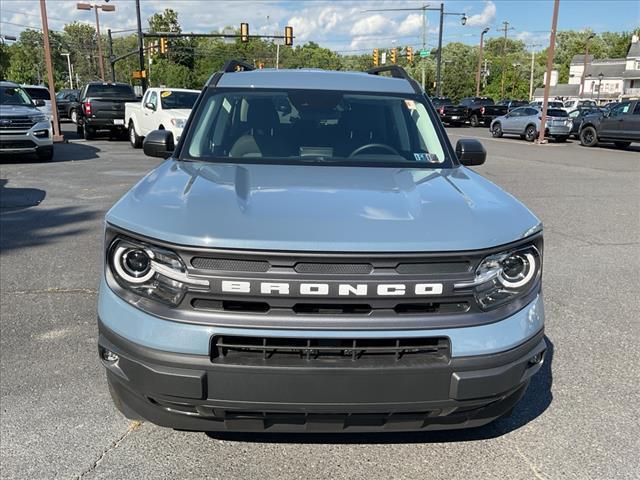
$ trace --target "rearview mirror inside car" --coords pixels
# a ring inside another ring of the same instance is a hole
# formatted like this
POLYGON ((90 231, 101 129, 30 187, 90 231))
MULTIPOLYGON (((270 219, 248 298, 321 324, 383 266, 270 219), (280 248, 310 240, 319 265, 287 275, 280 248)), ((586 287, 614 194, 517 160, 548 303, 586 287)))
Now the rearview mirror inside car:
POLYGON ((486 151, 482 144, 478 140, 472 139, 459 139, 456 145, 456 154, 461 164, 467 166, 475 166, 484 164, 486 157, 486 151))
POLYGON ((146 156, 155 157, 166 159, 171 156, 175 148, 174 142, 173 133, 167 130, 154 130, 146 136, 143 142, 143 150, 146 156))

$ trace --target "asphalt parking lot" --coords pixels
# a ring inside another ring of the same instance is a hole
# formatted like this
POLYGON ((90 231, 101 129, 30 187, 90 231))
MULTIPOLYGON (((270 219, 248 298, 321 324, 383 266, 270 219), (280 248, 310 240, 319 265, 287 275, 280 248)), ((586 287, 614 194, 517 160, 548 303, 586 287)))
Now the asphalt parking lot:
POLYGON ((545 260, 544 283, 550 356, 512 416, 476 430, 411 434, 342 435, 211 435, 168 430, 146 423, 128 423, 112 405, 97 355, 96 294, 101 270, 103 217, 106 210, 144 174, 159 163, 121 141, 102 139, 86 142, 69 135, 71 143, 58 145, 53 163, 38 163, 34 159, 4 158, 0 161, 0 368, 1 418, 0 475, 4 478, 139 479, 143 478, 286 479, 315 478, 382 479, 434 478, 451 479, 636 479, 640 470, 640 423, 637 412, 640 378, 640 302, 637 295, 640 282, 640 147, 622 151, 611 148, 583 148, 574 141, 538 146, 515 139, 490 139, 486 129, 456 128, 449 131, 452 142, 463 137, 480 137, 489 153, 487 163, 476 170, 524 201, 545 224, 545 260))

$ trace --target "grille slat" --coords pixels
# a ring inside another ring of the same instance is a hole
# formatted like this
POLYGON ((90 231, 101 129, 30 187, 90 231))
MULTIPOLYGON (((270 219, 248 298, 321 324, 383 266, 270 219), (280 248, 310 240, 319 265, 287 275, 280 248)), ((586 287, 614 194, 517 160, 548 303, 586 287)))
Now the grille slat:
POLYGON ((270 267, 270 263, 267 261, 247 260, 223 258, 195 257, 190 261, 193 267, 204 270, 238 272, 243 272, 260 273, 267 272, 270 267))
POLYGON ((36 124, 30 117, 26 116, 20 116, 18 117, 3 117, 2 122, 0 122, 0 130, 28 130, 36 124))
POLYGON ((359 264, 353 263, 297 263, 294 268, 295 271, 299 273, 316 274, 333 274, 338 275, 361 274, 370 274, 373 270, 373 265, 366 263, 359 264))

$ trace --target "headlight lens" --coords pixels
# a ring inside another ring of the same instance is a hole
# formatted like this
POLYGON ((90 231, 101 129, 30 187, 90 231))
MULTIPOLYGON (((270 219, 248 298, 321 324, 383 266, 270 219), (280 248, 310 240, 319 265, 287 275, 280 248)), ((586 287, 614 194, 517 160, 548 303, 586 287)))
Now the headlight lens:
POLYGON ((48 116, 43 114, 41 115, 35 115, 31 117, 31 119, 34 123, 38 123, 43 122, 48 120, 48 116))
POLYGON ((480 264, 477 269, 474 281, 467 283, 459 283, 455 285, 456 289, 473 288, 476 300, 482 309, 489 310, 529 293, 537 283, 541 273, 542 259, 539 249, 534 245, 525 247, 488 256, 480 264))
POLYGON ((138 295, 172 306, 178 305, 188 289, 206 289, 210 286, 208 281, 192 277, 187 273, 184 264, 176 254, 166 249, 124 238, 116 238, 111 244, 108 254, 108 262, 110 270, 117 283, 123 288, 138 295))
POLYGON ((182 129, 184 128, 186 121, 185 119, 173 118, 171 120, 172 125, 177 128, 182 129))

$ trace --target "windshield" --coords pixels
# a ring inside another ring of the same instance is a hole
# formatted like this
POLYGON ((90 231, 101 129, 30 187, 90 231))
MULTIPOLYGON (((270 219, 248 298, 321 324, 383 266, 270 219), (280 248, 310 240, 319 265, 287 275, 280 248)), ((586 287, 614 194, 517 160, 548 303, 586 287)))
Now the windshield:
POLYGON ((31 99, 27 93, 23 89, 19 87, 14 87, 0 86, 0 105, 7 105, 33 106, 31 99))
POLYGON ((50 100, 50 95, 48 90, 44 88, 43 88, 24 87, 26 88, 24 88, 31 98, 35 100, 50 100))
POLYGON ((136 98, 132 87, 128 85, 99 84, 98 84, 88 86, 86 94, 87 97, 119 98, 136 98))
POLYGON ((193 106, 200 92, 192 92, 178 91, 164 90, 160 92, 161 102, 162 109, 191 109, 193 106))
POLYGON ((361 164, 387 166, 436 167, 451 167, 451 160, 445 157, 444 149, 423 98, 415 95, 398 96, 314 90, 234 90, 218 89, 204 100, 195 117, 181 153, 183 158, 236 163, 247 162, 254 163, 272 159, 280 163, 321 163, 350 165, 361 164))

